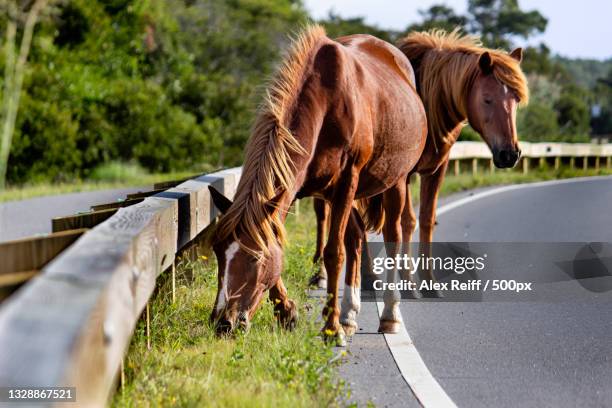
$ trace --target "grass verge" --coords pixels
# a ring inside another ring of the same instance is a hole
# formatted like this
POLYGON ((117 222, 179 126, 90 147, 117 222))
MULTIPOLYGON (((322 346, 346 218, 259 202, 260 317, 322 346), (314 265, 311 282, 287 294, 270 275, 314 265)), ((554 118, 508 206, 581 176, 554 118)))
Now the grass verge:
POLYGON ((192 171, 165 173, 149 173, 137 164, 112 162, 100 166, 93 170, 89 178, 85 180, 75 180, 71 182, 55 183, 45 182, 11 186, 0 192, 0 202, 20 200, 36 197, 79 192, 153 185, 155 183, 186 178, 203 173, 192 171))
MULTIPOLYGON (((599 170, 591 169, 584 170, 580 169, 571 169, 568 167, 561 167, 557 170, 550 168, 542 168, 532 169, 529 173, 524 174, 518 169, 501 170, 497 169, 492 172, 484 170, 475 175, 468 173, 461 174, 457 176, 450 174, 451 170, 447 173, 440 192, 441 197, 462 191, 489 186, 514 184, 518 184, 541 181, 580 177, 612 175, 612 169, 600 168, 599 170)), ((414 203, 419 203, 419 182, 411 183, 414 203)))
POLYGON ((216 292, 216 266, 213 260, 198 259, 194 261, 182 259, 177 269, 176 302, 172 303, 171 280, 162 275, 157 294, 151 302, 151 349, 147 351, 147 340, 143 321, 138 325, 125 361, 127 381, 123 389, 118 391, 113 401, 113 406, 122 407, 161 406, 193 406, 252 407, 287 406, 296 407, 331 406, 339 404, 346 392, 343 383, 335 377, 335 359, 331 348, 325 345, 319 336, 320 325, 314 313, 309 313, 315 300, 307 297, 307 277, 312 272, 310 259, 314 245, 314 215, 311 204, 303 201, 301 216, 288 216, 287 225, 290 240, 285 255, 283 278, 291 296, 300 306, 300 320, 296 329, 290 333, 278 328, 274 319, 270 302, 266 301, 256 315, 249 332, 230 339, 218 339, 208 321, 216 292))

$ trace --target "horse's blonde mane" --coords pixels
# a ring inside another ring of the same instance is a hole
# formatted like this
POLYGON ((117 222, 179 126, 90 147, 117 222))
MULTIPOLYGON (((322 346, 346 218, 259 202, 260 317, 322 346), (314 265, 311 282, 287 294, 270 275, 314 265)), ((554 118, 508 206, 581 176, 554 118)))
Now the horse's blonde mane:
POLYGON ((446 142, 451 131, 456 128, 456 124, 464 121, 467 117, 467 94, 479 71, 478 59, 485 51, 490 54, 493 65, 493 74, 496 79, 513 90, 523 105, 527 103, 529 96, 526 78, 520 67, 519 62, 504 51, 484 48, 478 37, 469 35, 462 35, 456 29, 449 33, 442 30, 434 30, 426 32, 413 32, 398 42, 399 47, 413 65, 417 74, 417 86, 427 114, 429 133, 436 146, 446 142), (449 111, 450 105, 456 108, 449 111))
POLYGON ((267 88, 264 100, 260 107, 246 148, 241 178, 237 188, 233 204, 220 220, 217 229, 217 240, 222 240, 232 236, 239 241, 242 248, 256 256, 267 254, 269 244, 275 242, 281 246, 285 240, 285 229, 278 210, 272 212, 269 205, 277 205, 270 202, 278 195, 294 188, 295 178, 291 154, 303 154, 304 150, 289 130, 294 105, 303 85, 304 75, 313 50, 326 33, 322 26, 312 25, 304 28, 293 40, 291 46, 267 88), (255 248, 246 247, 238 238, 237 233, 245 233, 254 241, 255 248))

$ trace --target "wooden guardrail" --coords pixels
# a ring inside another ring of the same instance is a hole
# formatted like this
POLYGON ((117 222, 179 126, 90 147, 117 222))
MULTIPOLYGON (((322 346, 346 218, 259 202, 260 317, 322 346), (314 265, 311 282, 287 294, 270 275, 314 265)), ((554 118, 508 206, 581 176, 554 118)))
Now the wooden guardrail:
MULTIPOLYGON (((584 170, 590 167, 597 169, 604 165, 610 169, 612 165, 612 144, 563 143, 538 143, 520 142, 522 153, 522 173, 527 173, 531 166, 531 162, 537 159, 539 167, 550 161, 556 170, 561 166, 563 160, 567 160, 569 167, 574 168, 579 163, 584 170), (605 164, 601 162, 605 159, 605 164)), ((477 173, 479 162, 489 160, 489 169, 493 172, 492 154, 484 142, 472 142, 467 141, 455 143, 451 151, 449 169, 457 176, 461 171, 461 161, 471 161, 471 174, 477 173)))
MULTIPOLYGON (((174 187, 143 199, 143 201, 127 207, 109 210, 115 212, 106 220, 84 233, 77 241, 48 264, 43 270, 0 305, 0 384, 5 387, 76 387, 77 406, 104 406, 108 399, 135 326, 153 291, 157 276, 163 271, 172 267, 176 253, 200 234, 218 214, 209 196, 208 185, 212 184, 229 197, 233 197, 241 169, 229 169, 186 181, 174 187)), ((79 221, 70 226, 80 227, 84 224, 79 221)))
MULTIPOLYGON (((229 197, 233 197, 240 175, 240 167, 198 177, 155 185, 155 191, 130 195, 123 201, 97 206, 91 212, 53 219, 53 232, 61 231, 34 243, 10 243, 20 250, 32 255, 43 246, 51 248, 45 256, 37 258, 33 255, 31 264, 18 265, 3 274, 6 281, 34 277, 0 305, 0 385, 7 387, 75 387, 78 406, 103 406, 108 399, 135 326, 153 292, 157 276, 166 269, 173 268, 175 255, 193 241, 218 216, 207 187, 211 184, 229 197)), ((545 143, 523 143, 523 171, 528 171, 530 160, 554 160, 555 168, 566 158, 573 167, 577 158, 585 168, 590 159, 597 168, 602 158, 610 168, 612 153, 612 145, 545 143)), ((477 173, 479 160, 491 160, 491 153, 483 142, 458 142, 449 154, 455 173, 459 174, 461 160, 472 160, 472 172, 477 173)))

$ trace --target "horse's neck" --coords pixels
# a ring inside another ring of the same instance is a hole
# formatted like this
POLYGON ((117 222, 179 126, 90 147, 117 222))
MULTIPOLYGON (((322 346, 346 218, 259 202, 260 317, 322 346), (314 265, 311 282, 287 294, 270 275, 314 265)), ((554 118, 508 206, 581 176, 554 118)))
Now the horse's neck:
POLYGON ((432 143, 437 153, 441 158, 445 158, 452 147, 455 144, 459 137, 462 129, 464 126, 464 121, 460 121, 454 125, 451 130, 444 133, 444 135, 438 135, 428 134, 428 142, 432 143))
POLYGON ((321 102, 309 101, 309 104, 302 101, 302 105, 311 107, 308 114, 296 111, 294 114, 294 120, 291 127, 292 133, 298 142, 306 152, 305 154, 295 153, 291 154, 291 161, 295 177, 295 181, 291 190, 286 192, 282 206, 286 213, 294 200, 306 181, 309 166, 315 153, 327 107, 321 102))

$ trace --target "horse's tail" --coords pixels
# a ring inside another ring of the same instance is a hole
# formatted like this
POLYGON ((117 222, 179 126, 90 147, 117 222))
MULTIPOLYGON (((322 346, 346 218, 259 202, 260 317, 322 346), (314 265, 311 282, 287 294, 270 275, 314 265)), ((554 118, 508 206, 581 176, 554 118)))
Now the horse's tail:
POLYGON ((355 204, 357 209, 360 214, 365 225, 366 231, 380 233, 384 223, 385 217, 385 213, 383 205, 383 198, 381 193, 372 197, 357 200, 355 204))

